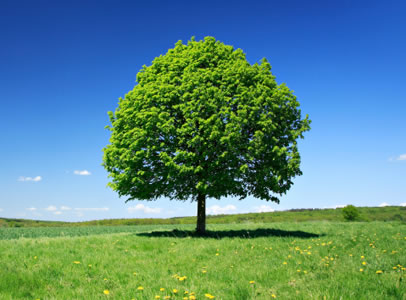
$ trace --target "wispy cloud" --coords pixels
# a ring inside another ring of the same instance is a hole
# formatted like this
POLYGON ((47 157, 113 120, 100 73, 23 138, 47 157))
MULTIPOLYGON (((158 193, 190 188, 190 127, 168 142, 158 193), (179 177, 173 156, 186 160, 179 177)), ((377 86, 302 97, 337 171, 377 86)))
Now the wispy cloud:
POLYGON ((56 211, 52 213, 56 215, 60 215, 63 213, 60 211, 56 211))
POLYGON ((131 213, 140 211, 146 214, 157 214, 161 213, 162 209, 160 208, 154 208, 146 206, 142 204, 137 204, 136 206, 130 207, 127 208, 128 212, 130 212, 131 213))
POLYGON ((385 202, 384 202, 380 204, 379 207, 384 207, 389 206, 391 205, 385 202))
POLYGON ((75 170, 74 173, 76 175, 85 176, 92 175, 90 174, 92 173, 87 170, 75 170))
POLYGON ((27 210, 31 211, 35 211, 38 209, 34 207, 29 207, 31 208, 27 208, 27 210))
POLYGON ((3 212, 4 211, 1 207, 0 210, 0 212, 3 212))
POLYGON ((67 206, 62 206, 61 205, 60 210, 66 211, 71 210, 71 208, 67 206))
POLYGON ((58 210, 56 206, 51 205, 46 208, 45 209, 45 210, 50 211, 57 211, 58 210))
POLYGON ((258 206, 255 206, 254 209, 255 212, 272 212, 276 211, 270 206, 268 205, 262 205, 258 206))
POLYGON ((405 154, 401 154, 395 157, 393 157, 393 156, 389 158, 390 163, 391 162, 402 161, 406 161, 406 152, 405 154))
POLYGON ((338 205, 334 206, 335 209, 339 208, 343 208, 347 206, 348 205, 338 205))
POLYGON ((100 212, 105 211, 109 211, 109 208, 107 207, 104 207, 100 208, 74 208, 74 210, 82 212, 87 211, 100 212))
POLYGON ((405 161, 406 159, 406 153, 404 154, 402 154, 397 157, 396 160, 403 161, 405 161))
POLYGON ((213 205, 207 208, 207 214, 215 215, 220 214, 229 214, 235 212, 236 212, 237 209, 236 206, 230 204, 223 207, 222 207, 218 205, 213 205))
POLYGON ((32 177, 28 177, 20 176, 18 179, 18 181, 23 181, 21 182, 28 181, 38 182, 42 180, 42 177, 40 176, 32 177))

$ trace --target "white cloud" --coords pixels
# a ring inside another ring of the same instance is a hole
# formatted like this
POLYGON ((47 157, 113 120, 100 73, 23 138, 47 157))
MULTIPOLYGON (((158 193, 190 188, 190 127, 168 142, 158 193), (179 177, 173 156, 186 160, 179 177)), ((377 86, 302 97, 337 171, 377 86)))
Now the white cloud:
POLYGON ((82 211, 80 212, 87 211, 107 211, 110 209, 107 207, 103 207, 101 208, 75 208, 76 211, 82 211))
POLYGON ((56 215, 60 215, 63 213, 60 211, 56 211, 52 213, 56 215))
POLYGON ((385 202, 384 202, 380 204, 379 207, 384 207, 389 206, 391 205, 385 202))
POLYGON ((87 176, 92 174, 87 170, 75 170, 74 173, 76 175, 87 176))
POLYGON ((153 208, 146 206, 142 204, 137 204, 136 206, 130 207, 127 208, 128 212, 132 213, 134 212, 141 211, 146 214, 157 214, 161 213, 162 209, 160 208, 153 208))
POLYGON ((34 207, 29 207, 31 208, 27 208, 27 210, 31 211, 35 211, 38 209, 34 207))
POLYGON ((60 210, 68 211, 66 210, 71 210, 71 208, 67 206, 62 206, 61 205, 60 210))
POLYGON ((336 205, 335 207, 334 205, 334 209, 341 208, 343 208, 347 206, 348 205, 336 205))
POLYGON ((207 214, 215 215, 220 214, 228 214, 236 211, 237 210, 236 206, 230 204, 223 207, 222 207, 218 205, 214 205, 207 208, 207 214))
POLYGON ((403 161, 405 161, 406 159, 406 153, 404 154, 402 154, 397 157, 396 160, 403 161))
POLYGON ((18 179, 18 181, 30 181, 37 182, 42 180, 42 177, 40 176, 32 177, 28 177, 20 176, 18 179))
POLYGON ((255 212, 271 212, 275 211, 271 206, 265 205, 261 205, 259 206, 255 206, 254 209, 255 212))
POLYGON ((398 206, 406 207, 406 202, 404 203, 400 203, 400 205, 398 206))
POLYGON ((1 207, 0 210, 0 212, 3 212, 4 211, 1 207))
POLYGON ((50 211, 56 211, 57 209, 57 207, 52 205, 51 205, 46 208, 45 209, 45 210, 50 211))

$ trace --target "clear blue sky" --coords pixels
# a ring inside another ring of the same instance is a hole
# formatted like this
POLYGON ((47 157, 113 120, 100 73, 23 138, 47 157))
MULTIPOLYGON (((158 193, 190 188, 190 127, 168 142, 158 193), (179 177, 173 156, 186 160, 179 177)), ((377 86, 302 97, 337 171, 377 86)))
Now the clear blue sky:
POLYGON ((0 107, 3 126, 0 149, 0 216, 53 220, 84 220, 106 218, 195 216, 195 204, 163 199, 153 202, 132 202, 126 203, 107 187, 108 177, 102 166, 102 148, 108 143, 109 132, 103 128, 110 123, 106 111, 115 110, 119 98, 133 88, 137 73, 144 64, 150 65, 154 57, 163 54, 179 40, 188 41, 192 35, 201 40, 205 36, 212 36, 225 43, 244 50, 250 63, 255 63, 265 56, 270 62, 278 83, 284 82, 295 91, 304 114, 308 114, 312 120, 312 128, 300 143, 303 176, 294 179, 295 185, 281 200, 279 205, 251 198, 241 201, 233 199, 209 200, 208 209, 210 213, 333 207, 348 204, 360 206, 406 205, 406 6, 404 1, 201 1, 140 1, 32 1, 4 0, 0 3, 0 107))

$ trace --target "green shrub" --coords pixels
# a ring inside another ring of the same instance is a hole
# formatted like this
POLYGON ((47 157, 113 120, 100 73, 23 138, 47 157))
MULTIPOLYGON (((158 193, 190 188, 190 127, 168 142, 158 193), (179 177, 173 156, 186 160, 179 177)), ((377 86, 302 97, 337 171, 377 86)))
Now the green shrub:
POLYGON ((347 206, 343 208, 342 213, 345 220, 349 221, 353 221, 358 220, 360 219, 360 215, 358 210, 355 206, 351 205, 347 205, 347 206))

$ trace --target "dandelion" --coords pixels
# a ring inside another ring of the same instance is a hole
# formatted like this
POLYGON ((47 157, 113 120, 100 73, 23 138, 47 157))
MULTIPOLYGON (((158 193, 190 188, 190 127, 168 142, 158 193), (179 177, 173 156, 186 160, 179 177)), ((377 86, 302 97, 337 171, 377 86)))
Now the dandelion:
POLYGON ((34 256, 34 259, 37 259, 37 256, 34 256))
POLYGON ((135 272, 133 272, 133 275, 136 276, 138 274, 135 272))
POLYGON ((361 259, 364 259, 366 257, 362 256, 361 255, 361 259))
POLYGON ((364 262, 362 262, 362 265, 366 265, 367 264, 364 260, 364 262))
POLYGON ((140 286, 136 289, 141 291, 144 290, 144 287, 140 286))
POLYGON ((73 261, 74 264, 80 264, 80 261, 73 261))
POLYGON ((398 268, 395 266, 392 268, 395 270, 398 268))
POLYGON ((102 292, 106 295, 109 295, 110 294, 109 290, 105 290, 102 292))
POLYGON ((191 300, 196 300, 196 297, 194 295, 190 295, 189 298, 191 300))
POLYGON ((170 299, 172 297, 170 296, 165 296, 164 299, 170 299))
POLYGON ((286 265, 287 263, 288 262, 283 262, 283 265, 286 265))
POLYGON ((184 276, 182 277, 178 277, 178 278, 179 281, 183 281, 188 277, 184 276))
POLYGON ((161 298, 158 294, 157 296, 156 294, 155 299, 160 299, 161 298))
POLYGON ((253 284, 255 283, 255 281, 251 281, 248 283, 253 284))
POLYGON ((90 264, 87 266, 90 268, 93 266, 90 264))
POLYGON ((216 297, 208 293, 206 293, 205 296, 206 298, 213 299, 216 297))
POLYGON ((358 270, 361 272, 365 271, 361 268, 358 270))
POLYGON ((219 256, 219 253, 216 253, 216 256, 219 256))
POLYGON ((174 294, 178 293, 178 290, 177 289, 173 289, 172 291, 174 294))
POLYGON ((382 274, 384 272, 382 270, 378 270, 377 269, 376 274, 382 274))
POLYGON ((276 298, 276 295, 274 294, 271 295, 272 298, 276 298))
POLYGON ((162 292, 166 290, 164 288, 160 288, 161 293, 162 292))
POLYGON ((202 273, 207 273, 207 270, 202 270, 202 273))

